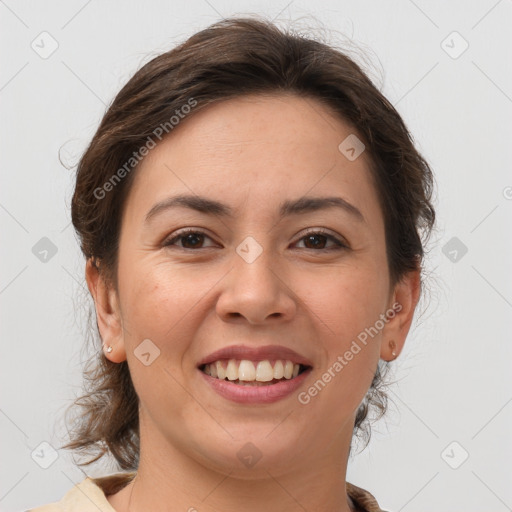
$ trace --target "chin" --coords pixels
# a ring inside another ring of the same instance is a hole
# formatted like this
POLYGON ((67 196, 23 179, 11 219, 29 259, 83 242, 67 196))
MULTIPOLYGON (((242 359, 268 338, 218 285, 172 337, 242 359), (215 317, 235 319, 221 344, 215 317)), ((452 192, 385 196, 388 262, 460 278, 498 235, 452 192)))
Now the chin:
POLYGON ((211 469, 235 478, 248 479, 268 478, 269 473, 273 475, 289 472, 291 467, 304 463, 304 451, 297 448, 307 446, 308 442, 300 441, 300 436, 295 437, 292 433, 284 431, 277 432, 277 428, 273 433, 271 429, 266 428, 259 431, 251 427, 251 433, 244 435, 243 428, 239 429, 238 434, 228 441, 224 439, 217 442, 213 441, 211 445, 211 451, 207 451, 207 446, 203 445, 201 451, 201 457, 204 461, 204 465, 211 469))

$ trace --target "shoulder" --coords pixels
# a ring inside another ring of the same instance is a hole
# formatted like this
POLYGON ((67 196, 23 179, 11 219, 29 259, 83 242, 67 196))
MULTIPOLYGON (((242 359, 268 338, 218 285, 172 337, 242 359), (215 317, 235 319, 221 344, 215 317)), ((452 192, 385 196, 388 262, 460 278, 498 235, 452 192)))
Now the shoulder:
POLYGON ((115 512, 106 497, 116 492, 129 483, 136 473, 118 473, 107 477, 95 478, 88 477, 68 491, 60 501, 48 504, 31 509, 25 512, 96 512, 100 510, 103 512, 115 512))
POLYGON ((377 501, 373 495, 368 491, 346 481, 346 488, 348 496, 353 500, 357 507, 358 512, 387 512, 381 509, 377 501))

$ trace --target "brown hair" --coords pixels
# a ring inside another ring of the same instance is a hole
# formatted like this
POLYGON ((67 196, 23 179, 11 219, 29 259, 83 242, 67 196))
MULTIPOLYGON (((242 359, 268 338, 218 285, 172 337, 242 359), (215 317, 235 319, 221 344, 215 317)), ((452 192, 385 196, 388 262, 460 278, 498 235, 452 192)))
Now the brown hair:
MULTIPOLYGON (((154 58, 139 69, 117 95, 105 114, 97 131, 78 164, 75 189, 72 201, 72 222, 79 236, 83 255, 99 265, 101 276, 117 288, 116 267, 122 209, 143 147, 161 140, 159 126, 171 133, 173 116, 192 115, 208 104, 250 94, 292 93, 322 102, 351 126, 365 145, 371 161, 371 172, 378 194, 385 222, 386 246, 391 284, 395 284, 410 270, 420 269, 424 251, 420 231, 428 238, 434 225, 435 212, 431 202, 433 176, 428 164, 415 148, 411 137, 399 114, 356 63, 343 52, 327 44, 279 29, 268 20, 246 17, 225 19, 195 34, 179 46, 154 58)), ((138 398, 132 383, 127 362, 113 363, 104 356, 103 351, 95 349, 96 355, 84 371, 86 394, 73 402, 81 410, 66 448, 97 455, 80 465, 90 464, 110 452, 122 469, 133 470, 138 467, 139 455, 138 398)), ((369 440, 370 434, 368 413, 372 408, 384 415, 388 399, 382 388, 387 363, 380 361, 373 382, 357 412, 354 431, 369 440)))

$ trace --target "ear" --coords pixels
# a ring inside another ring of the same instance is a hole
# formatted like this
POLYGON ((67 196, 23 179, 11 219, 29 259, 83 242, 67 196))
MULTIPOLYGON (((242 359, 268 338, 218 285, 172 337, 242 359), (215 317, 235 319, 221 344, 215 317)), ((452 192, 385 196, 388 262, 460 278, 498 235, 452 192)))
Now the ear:
POLYGON ((103 347, 104 355, 112 362, 119 363, 126 360, 126 354, 124 342, 124 333, 118 299, 116 291, 105 281, 96 265, 93 262, 93 258, 88 258, 86 265, 86 279, 89 291, 94 299, 98 329, 103 343, 103 347), (105 350, 111 345, 112 351, 109 353, 105 350))
POLYGON ((395 312, 387 315, 389 319, 382 331, 382 340, 380 357, 386 361, 390 361, 396 358, 402 350, 413 319, 414 313, 419 299, 421 287, 420 270, 415 270, 409 272, 395 285, 388 311, 392 310, 395 312), (395 345, 394 348, 389 344, 393 341, 395 345), (396 355, 391 354, 394 351, 396 355))

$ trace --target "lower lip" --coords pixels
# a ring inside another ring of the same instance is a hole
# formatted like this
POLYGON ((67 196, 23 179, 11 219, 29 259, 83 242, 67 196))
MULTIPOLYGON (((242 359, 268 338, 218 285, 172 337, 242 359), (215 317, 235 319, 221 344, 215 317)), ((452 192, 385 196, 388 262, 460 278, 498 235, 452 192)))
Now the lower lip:
POLYGON ((218 394, 227 399, 239 403, 262 403, 264 404, 276 402, 288 396, 298 389, 307 377, 311 371, 310 367, 296 377, 291 379, 268 385, 262 385, 249 386, 239 385, 229 381, 217 379, 206 374, 200 370, 198 370, 206 381, 218 394))

